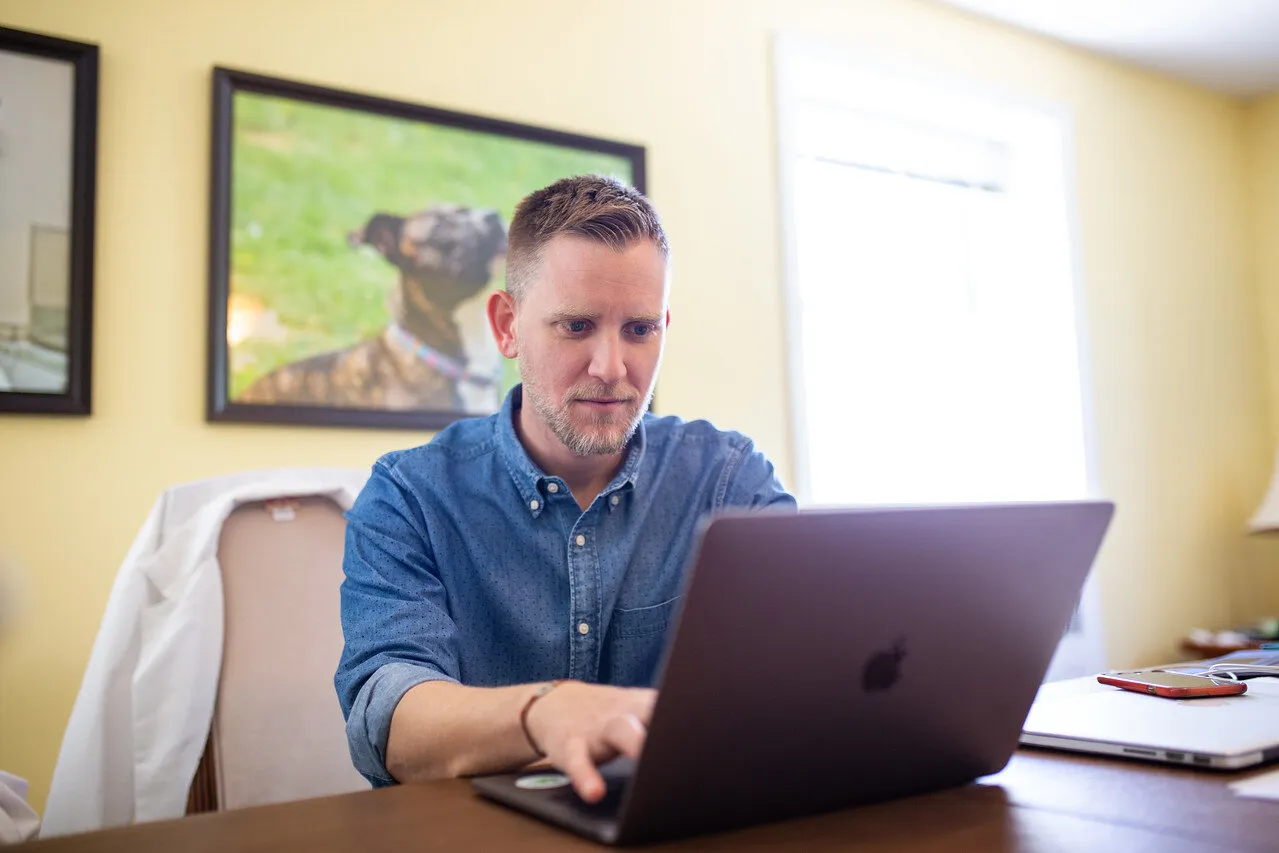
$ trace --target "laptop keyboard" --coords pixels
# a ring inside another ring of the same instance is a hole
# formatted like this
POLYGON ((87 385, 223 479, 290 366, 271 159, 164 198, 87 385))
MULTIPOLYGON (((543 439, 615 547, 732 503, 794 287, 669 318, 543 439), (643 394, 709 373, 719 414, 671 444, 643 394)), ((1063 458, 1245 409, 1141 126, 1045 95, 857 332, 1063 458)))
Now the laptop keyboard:
POLYGON ((571 787, 565 787, 549 792, 554 800, 569 806, 581 812, 597 817, 616 817, 620 812, 622 801, 626 788, 634 774, 634 762, 624 758, 619 758, 602 765, 598 768, 606 783, 606 794, 598 803, 588 803, 580 798, 571 787))
POLYGON ((553 799, 578 811, 598 817, 615 817, 619 814, 625 787, 624 785, 609 785, 603 799, 596 803, 589 803, 580 798, 570 786, 550 792, 553 799))

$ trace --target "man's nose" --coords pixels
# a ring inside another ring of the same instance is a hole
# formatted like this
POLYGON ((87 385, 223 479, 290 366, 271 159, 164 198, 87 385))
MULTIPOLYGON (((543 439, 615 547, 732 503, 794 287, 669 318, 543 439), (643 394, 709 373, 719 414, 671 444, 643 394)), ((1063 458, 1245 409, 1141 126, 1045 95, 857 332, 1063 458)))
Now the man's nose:
POLYGON ((610 336, 600 336, 594 350, 588 373, 594 378, 610 384, 618 382, 625 378, 626 372, 623 356, 623 347, 620 341, 610 336))

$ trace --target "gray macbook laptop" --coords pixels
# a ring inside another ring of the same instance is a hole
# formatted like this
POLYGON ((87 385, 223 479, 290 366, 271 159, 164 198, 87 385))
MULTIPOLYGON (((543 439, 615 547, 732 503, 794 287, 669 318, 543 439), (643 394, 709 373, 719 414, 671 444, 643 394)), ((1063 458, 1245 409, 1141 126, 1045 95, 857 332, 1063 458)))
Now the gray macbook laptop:
POLYGON ((1016 748, 1023 721, 1071 615, 1114 509, 1107 501, 823 511, 718 516, 702 529, 661 667, 658 696, 641 760, 605 765, 610 791, 601 804, 587 805, 555 774, 514 773, 475 779, 480 794, 608 844, 653 841, 769 821, 961 785, 1001 769, 1016 748))
POLYGON ((1279 678, 1263 677, 1249 680, 1247 693, 1236 696, 1175 700, 1141 694, 1097 683, 1093 677, 1044 685, 1023 727, 1022 744, 1231 771, 1279 759, 1279 678))

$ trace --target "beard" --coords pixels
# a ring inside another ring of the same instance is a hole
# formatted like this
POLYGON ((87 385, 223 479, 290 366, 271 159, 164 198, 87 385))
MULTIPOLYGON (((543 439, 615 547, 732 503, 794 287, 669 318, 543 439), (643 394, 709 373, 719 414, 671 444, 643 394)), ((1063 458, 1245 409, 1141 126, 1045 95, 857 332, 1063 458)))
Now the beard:
POLYGON ((624 382, 611 385, 585 383, 573 386, 558 401, 542 391, 535 370, 528 370, 521 364, 524 399, 562 444, 579 457, 619 454, 629 443, 651 402, 654 389, 652 383, 645 395, 624 382), (615 411, 575 413, 573 409, 575 399, 626 399, 615 411))

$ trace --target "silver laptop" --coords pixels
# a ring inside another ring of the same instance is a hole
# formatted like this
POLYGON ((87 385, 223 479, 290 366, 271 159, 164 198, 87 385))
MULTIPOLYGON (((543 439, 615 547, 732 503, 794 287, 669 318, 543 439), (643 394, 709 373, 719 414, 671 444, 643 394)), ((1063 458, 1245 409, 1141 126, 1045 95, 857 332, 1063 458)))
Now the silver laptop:
POLYGON ((1279 759, 1279 677, 1250 678, 1247 692, 1236 696, 1174 700, 1137 693, 1097 683, 1095 677, 1045 684, 1025 723, 1021 740, 1023 744, 1153 761, 1229 770, 1243 768, 1279 759))
POLYGON ((1071 615, 1113 511, 1105 501, 724 515, 713 519, 701 532, 660 670, 660 691, 639 764, 616 760, 603 768, 609 787, 603 803, 587 806, 556 773, 507 774, 474 780, 479 793, 605 843, 647 842, 753 824, 961 785, 1001 769, 1015 749, 1025 716, 1071 615))

